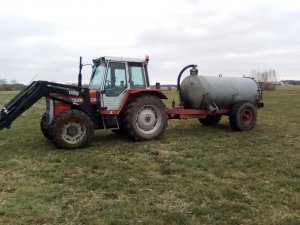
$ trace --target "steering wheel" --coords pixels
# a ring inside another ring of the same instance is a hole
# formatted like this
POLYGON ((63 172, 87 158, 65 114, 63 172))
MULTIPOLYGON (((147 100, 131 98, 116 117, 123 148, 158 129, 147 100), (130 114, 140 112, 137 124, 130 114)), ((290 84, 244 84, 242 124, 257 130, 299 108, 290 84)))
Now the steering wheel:
POLYGON ((105 87, 110 88, 111 86, 111 84, 110 80, 105 80, 105 87))

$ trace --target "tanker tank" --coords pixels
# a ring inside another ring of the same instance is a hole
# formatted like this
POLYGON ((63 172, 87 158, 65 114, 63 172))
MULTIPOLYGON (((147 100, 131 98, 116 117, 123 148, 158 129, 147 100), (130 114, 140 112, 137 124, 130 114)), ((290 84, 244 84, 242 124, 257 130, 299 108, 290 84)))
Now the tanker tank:
POLYGON ((261 97, 261 90, 259 86, 256 81, 251 78, 245 77, 233 77, 213 76, 198 76, 197 74, 193 74, 183 79, 180 86, 181 90, 181 98, 185 108, 196 109, 205 109, 212 110, 224 107, 229 107, 236 102, 241 101, 246 101, 251 103, 257 108, 261 97))

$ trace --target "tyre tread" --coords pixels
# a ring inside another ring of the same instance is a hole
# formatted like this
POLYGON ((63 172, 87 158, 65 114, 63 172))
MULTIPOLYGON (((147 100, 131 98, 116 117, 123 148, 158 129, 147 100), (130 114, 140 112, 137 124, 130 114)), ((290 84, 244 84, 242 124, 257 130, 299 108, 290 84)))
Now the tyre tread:
POLYGON ((49 131, 50 131, 50 135, 53 137, 52 140, 53 144, 58 148, 71 149, 79 148, 83 148, 89 145, 94 135, 94 127, 92 122, 90 118, 83 112, 75 109, 71 109, 60 114, 55 118, 51 124, 49 131), (58 138, 58 134, 56 133, 60 122, 69 117, 75 117, 73 116, 79 116, 81 117, 85 120, 87 132, 88 132, 87 137, 78 145, 73 146, 64 142, 58 138))
POLYGON ((248 130, 252 129, 255 125, 256 124, 256 120, 257 114, 255 106, 250 102, 248 101, 239 101, 232 105, 230 112, 229 119, 229 121, 231 126, 233 130, 240 131, 248 130), (253 113, 253 119, 250 124, 249 126, 245 126, 240 120, 240 116, 239 114, 240 110, 244 107, 249 107, 252 109, 253 113))
POLYGON ((41 119, 40 124, 40 128, 42 132, 42 133, 44 136, 45 137, 50 140, 51 138, 49 128, 49 124, 47 124, 46 118, 47 120, 47 115, 48 114, 44 113, 41 119))
POLYGON ((127 135, 129 138, 134 140, 135 141, 142 141, 149 140, 151 139, 160 137, 165 130, 168 125, 168 119, 167 115, 165 111, 166 106, 165 105, 158 97, 151 95, 146 95, 134 99, 131 103, 129 103, 124 112, 122 122, 127 135), (135 130, 134 125, 130 122, 132 122, 132 116, 135 115, 136 108, 140 103, 141 102, 153 102, 159 109, 162 113, 162 126, 160 130, 156 136, 154 137, 149 138, 141 135, 137 132, 135 130))

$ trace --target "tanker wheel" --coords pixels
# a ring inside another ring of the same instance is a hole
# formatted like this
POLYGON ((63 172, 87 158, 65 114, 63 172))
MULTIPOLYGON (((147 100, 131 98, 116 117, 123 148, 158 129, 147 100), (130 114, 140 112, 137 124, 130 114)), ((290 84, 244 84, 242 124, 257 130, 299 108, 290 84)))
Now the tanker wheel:
POLYGON ((232 107, 230 111, 229 119, 231 127, 235 130, 240 131, 249 130, 253 128, 255 126, 256 122, 256 109, 254 105, 252 103, 244 101, 240 101, 240 102, 235 103, 232 107))
POLYGON ((219 123, 221 119, 222 115, 208 115, 207 118, 203 119, 199 119, 200 123, 205 126, 214 126, 218 124, 219 124, 219 123))
POLYGON ((47 115, 48 114, 44 113, 41 119, 40 124, 40 128, 42 132, 42 133, 47 139, 51 139, 49 131, 49 124, 47 122, 47 115))
POLYGON ((153 139, 159 137, 165 130, 168 124, 168 117, 166 112, 164 103, 156 96, 149 95, 145 96, 139 97, 132 101, 127 107, 124 114, 123 119, 123 125, 128 136, 132 139, 136 141, 140 141, 153 139))
POLYGON ((82 148, 88 146, 92 139, 94 134, 94 130, 93 123, 89 117, 85 113, 78 110, 69 110, 62 113, 52 122, 50 132, 51 136, 53 137, 52 140, 54 144, 57 148, 71 149, 82 148))

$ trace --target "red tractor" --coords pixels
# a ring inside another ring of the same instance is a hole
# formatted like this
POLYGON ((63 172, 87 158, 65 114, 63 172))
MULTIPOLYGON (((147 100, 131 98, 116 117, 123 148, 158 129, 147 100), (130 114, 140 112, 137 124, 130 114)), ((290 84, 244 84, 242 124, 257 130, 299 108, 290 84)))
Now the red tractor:
MULTIPOLYGON (((181 104, 176 109, 174 103, 172 108, 167 109, 161 99, 168 99, 159 88, 151 89, 150 86, 147 68, 149 57, 142 60, 133 58, 101 57, 93 61, 93 69, 88 89, 81 86, 81 73, 82 65, 80 57, 80 67, 77 86, 66 85, 44 81, 35 81, 22 91, 0 110, 0 129, 9 128, 13 121, 42 97, 46 97, 46 111, 41 120, 41 129, 44 136, 53 142, 56 147, 70 149, 86 147, 92 140, 95 129, 107 129, 117 133, 124 133, 134 140, 139 141, 149 140, 158 137, 165 131, 169 119, 179 119, 198 118, 203 125, 213 125, 218 123, 222 115, 230 115, 230 123, 235 130, 247 130, 252 128, 256 121, 256 108, 262 106, 260 89, 255 90, 254 85, 254 94, 245 93, 241 90, 225 99, 222 93, 221 102, 208 91, 199 94, 201 99, 192 100, 189 96, 194 96, 196 91, 186 91, 187 88, 193 90, 198 81, 196 65, 189 65, 182 70, 179 76, 177 85, 181 104), (190 79, 185 87, 181 88, 180 83, 180 77, 187 68, 191 68, 190 79), (193 105, 193 101, 198 103, 193 105)), ((241 79, 242 88, 247 87, 241 79)))
MULTIPOLYGON (((125 133, 131 138, 139 141, 152 139, 158 137, 163 133, 167 126, 168 117, 164 103, 160 100, 168 98, 158 89, 151 89, 150 87, 147 68, 148 58, 144 60, 129 58, 107 57, 101 57, 93 61, 93 70, 90 81, 89 88, 85 88, 81 86, 81 71, 79 74, 79 86, 73 86, 43 81, 38 81, 34 82, 21 92, 1 110, 0 119, 0 128, 9 128, 14 119, 15 119, 35 103, 42 97, 46 97, 46 111, 41 120, 41 130, 45 137, 53 141, 56 147, 61 148, 69 149, 85 147, 89 144, 93 137, 95 129, 108 129, 118 133, 125 133)), ((80 72, 82 67, 80 59, 80 72)))

